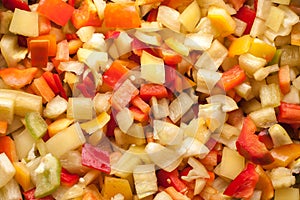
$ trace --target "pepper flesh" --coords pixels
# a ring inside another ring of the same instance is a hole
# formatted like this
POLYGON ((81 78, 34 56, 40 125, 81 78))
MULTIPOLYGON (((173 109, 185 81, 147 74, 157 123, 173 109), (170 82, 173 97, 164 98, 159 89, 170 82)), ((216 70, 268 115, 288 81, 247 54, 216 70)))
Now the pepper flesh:
POLYGON ((282 101, 279 107, 279 113, 277 117, 278 121, 283 123, 294 124, 300 124, 300 105, 287 103, 283 102, 282 101))
POLYGON ((259 139, 257 135, 255 135, 256 127, 256 126, 249 116, 244 119, 243 127, 237 141, 236 142, 236 146, 239 153, 247 159, 255 163, 256 164, 268 164, 273 163, 274 159, 271 154, 263 143, 259 141, 259 139))
POLYGON ((248 163, 245 169, 232 181, 226 189, 225 188, 224 194, 235 198, 244 198, 249 199, 252 195, 254 191, 256 185, 259 179, 259 175, 256 173, 255 169, 255 165, 251 163, 248 163))

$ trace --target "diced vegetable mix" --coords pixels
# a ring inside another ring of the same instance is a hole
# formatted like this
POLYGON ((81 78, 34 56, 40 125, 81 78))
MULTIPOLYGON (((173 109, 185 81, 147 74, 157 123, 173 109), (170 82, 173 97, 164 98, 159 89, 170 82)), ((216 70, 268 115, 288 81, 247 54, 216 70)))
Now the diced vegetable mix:
POLYGON ((260 199, 264 200, 299 199, 300 161, 300 30, 300 3, 296 0, 214 0, 138 0, 134 1, 74 0, 40 0, 34 1, 2 0, 0 9, 0 199, 64 199, 98 200, 137 199, 171 200, 186 199, 260 199))

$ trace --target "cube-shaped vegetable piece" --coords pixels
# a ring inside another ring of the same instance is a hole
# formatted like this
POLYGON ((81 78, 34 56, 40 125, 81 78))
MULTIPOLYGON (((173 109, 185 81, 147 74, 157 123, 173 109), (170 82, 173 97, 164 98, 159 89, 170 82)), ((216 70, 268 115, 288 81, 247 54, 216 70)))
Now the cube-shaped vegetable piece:
POLYGON ((39 35, 38 18, 38 13, 36 12, 31 12, 23 10, 21 10, 17 8, 18 9, 15 9, 14 13, 9 29, 9 31, 14 33, 30 37, 36 37, 39 35))
POLYGON ((90 98, 78 97, 73 97, 68 99, 67 117, 79 120, 90 120, 92 119, 93 111, 93 102, 90 98))
POLYGON ((34 139, 27 129, 23 129, 25 130, 19 133, 18 132, 14 133, 13 134, 13 138, 15 142, 16 149, 19 160, 26 158, 28 156, 28 152, 30 151, 34 144, 36 140, 34 139))
POLYGON ((58 158, 67 152, 71 150, 77 149, 79 147, 85 143, 85 141, 86 141, 80 126, 79 123, 76 123, 61 131, 52 137, 46 142, 46 146, 49 152, 53 154, 54 156, 58 158))
POLYGON ((30 172, 28 168, 24 163, 20 162, 13 163, 13 164, 16 170, 15 179, 21 186, 22 187, 24 191, 29 191, 27 190, 31 189, 31 179, 30 172))
POLYGON ((276 47, 265 42, 257 38, 254 38, 254 39, 251 46, 249 50, 249 53, 255 56, 266 59, 266 61, 271 61, 274 56, 276 52, 276 47))
POLYGON ((110 177, 106 176, 104 180, 104 184, 103 188, 101 192, 104 197, 104 198, 109 199, 113 198, 115 195, 119 193, 123 195, 124 196, 124 200, 132 200, 132 191, 128 180, 126 179, 110 177))
POLYGON ((193 32, 196 26, 200 19, 201 15, 201 11, 199 6, 196 0, 194 0, 189 6, 185 8, 185 9, 181 14, 179 18, 179 20, 186 30, 190 32, 193 32))
POLYGON ((138 28, 141 24, 141 20, 139 14, 139 12, 134 3, 135 2, 131 2, 129 3, 108 3, 105 8, 104 13, 104 22, 106 26, 106 27, 115 28, 138 28))
POLYGON ((212 6, 210 6, 208 10, 208 14, 207 16, 211 21, 214 27, 216 27, 219 32, 220 35, 225 37, 233 33, 236 27, 236 23, 235 22, 228 12, 224 9, 220 7, 212 6))
POLYGON ((9 159, 6 155, 5 153, 1 153, 0 156, 0 175, 1 173, 0 180, 0 188, 4 186, 12 179, 15 174, 15 169, 13 165, 9 159))
POLYGON ((266 128, 267 128, 277 123, 277 121, 274 108, 269 107, 265 107, 267 108, 264 108, 254 111, 249 114, 250 117, 254 122, 257 127, 266 128))
POLYGON ((280 105, 281 95, 279 86, 277 84, 273 83, 274 84, 265 85, 261 87, 260 92, 260 99, 262 107, 276 107, 280 105))
POLYGON ((277 32, 279 29, 283 21, 284 17, 284 11, 277 7, 273 6, 272 6, 269 12, 268 18, 267 18, 266 22, 266 26, 273 30, 275 32, 277 32))
POLYGON ((153 83, 161 84, 165 83, 165 72, 164 61, 160 58, 154 56, 150 54, 145 51, 143 51, 141 57, 141 77, 148 81, 152 82, 153 83))
POLYGON ((158 189, 157 184, 157 179, 156 177, 154 164, 149 164, 147 165, 140 165, 136 166, 133 172, 134 181, 136 190, 138 197, 138 198, 142 199, 143 198, 151 195, 157 192, 158 189))
POLYGON ((220 175, 222 176, 233 180, 244 168, 245 166, 245 158, 238 153, 238 152, 227 147, 226 146, 223 150, 222 154, 222 158, 220 166, 220 175))
POLYGON ((22 199, 22 196, 21 191, 19 185, 16 181, 15 179, 11 179, 5 186, 0 189, 0 195, 2 199, 17 200, 22 199))

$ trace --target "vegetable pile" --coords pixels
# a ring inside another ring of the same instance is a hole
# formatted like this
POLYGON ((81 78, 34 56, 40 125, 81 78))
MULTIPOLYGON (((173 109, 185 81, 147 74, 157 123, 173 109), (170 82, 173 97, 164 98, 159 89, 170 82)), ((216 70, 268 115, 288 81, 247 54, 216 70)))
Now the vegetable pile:
POLYGON ((107 1, 101 0, 1 0, 0 9, 0 199, 85 200, 189 200, 239 199, 264 200, 299 200, 300 170, 300 20, 300 4, 298 0, 120 0, 107 1))

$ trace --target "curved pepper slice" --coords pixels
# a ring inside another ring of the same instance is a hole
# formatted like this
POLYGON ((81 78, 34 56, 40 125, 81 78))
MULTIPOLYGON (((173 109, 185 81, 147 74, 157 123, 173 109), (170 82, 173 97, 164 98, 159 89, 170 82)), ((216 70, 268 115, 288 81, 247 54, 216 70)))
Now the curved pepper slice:
POLYGON ((259 176, 255 170, 255 165, 251 163, 248 163, 245 169, 230 183, 226 189, 225 188, 224 194, 235 198, 245 198, 247 199, 251 197, 255 188, 256 185, 259 179, 259 176))
POLYGON ((33 195, 37 198, 42 198, 47 196, 51 194, 60 186, 60 182, 61 166, 59 160, 51 154, 49 153, 44 156, 41 160, 41 162, 35 171, 36 175, 36 189, 33 195))
POLYGON ((275 148, 270 151, 271 154, 275 161, 268 165, 264 165, 263 168, 266 169, 270 169, 278 167, 285 167, 294 160, 300 157, 300 144, 293 143, 291 144, 283 145, 275 148))
POLYGON ((247 159, 251 161, 256 164, 260 164, 264 165, 272 163, 274 159, 264 144, 264 143, 260 142, 258 137, 255 133, 256 129, 256 126, 249 116, 244 119, 243 127, 236 143, 236 146, 239 153, 247 159))
POLYGON ((16 89, 19 89, 32 82, 33 78, 34 78, 38 71, 38 69, 33 67, 31 68, 24 69, 12 68, 5 68, 1 70, 0 71, 0 76, 6 84, 16 89))

